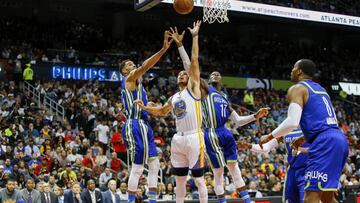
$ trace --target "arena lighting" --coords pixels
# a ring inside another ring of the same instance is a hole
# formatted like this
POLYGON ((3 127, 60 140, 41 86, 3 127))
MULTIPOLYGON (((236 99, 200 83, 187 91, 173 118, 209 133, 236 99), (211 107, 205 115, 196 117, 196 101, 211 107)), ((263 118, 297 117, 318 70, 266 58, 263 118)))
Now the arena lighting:
MULTIPOLYGON (((254 14, 278 17, 317 22, 333 24, 351 26, 356 27, 360 27, 360 17, 345 15, 336 14, 324 12, 313 11, 309 10, 292 8, 288 7, 277 6, 265 4, 240 1, 234 0, 230 0, 230 4, 228 10, 232 11, 249 13, 254 14)), ((202 7, 204 0, 194 0, 195 6, 202 7)), ((173 0, 163 0, 162 3, 173 3, 173 0)))
POLYGON ((55 79, 76 80, 94 80, 105 81, 118 82, 122 80, 122 76, 119 71, 116 71, 103 68, 95 67, 82 67, 66 66, 62 66, 54 65, 56 66, 52 66, 52 78, 55 79))
POLYGON ((343 82, 339 82, 339 84, 342 90, 346 92, 349 95, 353 95, 360 96, 360 83, 353 83, 343 82))

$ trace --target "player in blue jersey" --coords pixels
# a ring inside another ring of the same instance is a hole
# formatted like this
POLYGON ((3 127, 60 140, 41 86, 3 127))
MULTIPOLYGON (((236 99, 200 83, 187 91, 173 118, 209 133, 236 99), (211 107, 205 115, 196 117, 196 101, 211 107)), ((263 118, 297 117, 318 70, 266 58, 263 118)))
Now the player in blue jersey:
MULTIPOLYGON (((331 103, 330 98, 325 89, 315 82, 312 79, 316 71, 316 65, 310 59, 301 59, 295 63, 291 73, 291 81, 297 83, 288 89, 287 97, 290 103, 289 105, 287 118, 270 134, 262 137, 259 143, 261 145, 275 138, 281 137, 287 134, 300 125, 306 140, 310 144, 307 165, 305 171, 305 179, 306 183, 305 190, 305 203, 312 203, 321 201, 326 203, 331 202, 337 202, 334 196, 339 183, 339 179, 348 156, 348 143, 346 138, 339 128, 337 123, 336 114, 331 103)), ((293 146, 297 147, 301 141, 293 146)))
POLYGON ((209 79, 208 94, 202 102, 203 121, 204 135, 207 155, 212 168, 213 169, 215 185, 214 189, 220 203, 226 203, 224 187, 224 167, 227 166, 231 175, 239 195, 244 201, 246 203, 250 203, 250 198, 247 192, 245 183, 241 175, 237 160, 237 149, 235 140, 230 130, 225 127, 226 122, 230 119, 238 126, 242 126, 258 119, 264 117, 268 114, 268 108, 263 108, 253 115, 245 116, 239 116, 231 107, 226 94, 221 91, 222 86, 221 83, 222 78, 219 72, 216 71, 211 73, 209 79))
POLYGON ((271 149, 276 148, 280 142, 284 141, 286 149, 288 156, 287 158, 289 166, 287 170, 285 183, 284 188, 283 202, 294 203, 304 203, 305 172, 308 155, 307 155, 309 144, 305 143, 297 149, 292 150, 291 144, 294 140, 304 135, 299 127, 283 137, 274 139, 264 144, 261 149, 260 144, 252 144, 241 142, 236 143, 240 149, 249 149, 254 152, 263 153, 269 153, 271 149))
POLYGON ((157 63, 170 46, 173 40, 170 40, 170 32, 165 30, 163 46, 160 51, 152 56, 143 63, 141 67, 137 68, 135 64, 130 60, 123 60, 120 65, 120 70, 124 78, 121 86, 122 90, 121 94, 124 107, 126 111, 126 115, 127 119, 125 124, 122 129, 122 133, 131 157, 132 165, 128 182, 128 203, 135 203, 136 192, 138 188, 138 183, 144 169, 144 164, 147 163, 149 168, 148 177, 149 194, 148 195, 150 203, 156 202, 157 181, 158 179, 157 175, 160 167, 152 130, 147 120, 148 112, 141 109, 138 105, 134 105, 134 100, 141 100, 146 106, 147 102, 147 95, 141 81, 143 75, 157 63))

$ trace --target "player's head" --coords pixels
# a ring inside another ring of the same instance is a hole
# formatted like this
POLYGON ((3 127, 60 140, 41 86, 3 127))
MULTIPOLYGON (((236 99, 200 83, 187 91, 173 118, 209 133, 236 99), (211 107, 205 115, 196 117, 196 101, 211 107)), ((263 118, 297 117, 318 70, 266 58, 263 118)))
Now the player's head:
POLYGON ((184 71, 180 71, 177 78, 177 82, 178 86, 186 86, 188 82, 189 78, 189 76, 187 72, 183 70, 184 71))
POLYGON ((119 68, 122 75, 126 76, 133 70, 137 68, 133 61, 129 60, 131 59, 125 59, 127 60, 123 60, 119 65, 119 68))
POLYGON ((221 74, 217 71, 215 71, 211 73, 209 77, 209 83, 221 83, 222 79, 222 78, 221 74))
POLYGON ((297 61, 293 67, 291 74, 291 81, 294 82, 298 82, 303 78, 312 79, 316 72, 316 66, 314 62, 308 59, 302 59, 298 61, 297 61))

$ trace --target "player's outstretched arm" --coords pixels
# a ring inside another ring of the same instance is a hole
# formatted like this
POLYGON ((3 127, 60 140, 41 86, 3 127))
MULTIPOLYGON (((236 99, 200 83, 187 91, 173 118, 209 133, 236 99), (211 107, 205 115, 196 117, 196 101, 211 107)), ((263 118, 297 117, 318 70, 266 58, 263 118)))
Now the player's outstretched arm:
POLYGON ((180 56, 183 63, 183 66, 186 72, 189 74, 191 62, 190 63, 190 59, 183 45, 182 41, 184 37, 185 33, 185 31, 183 31, 181 35, 178 32, 177 27, 173 28, 171 26, 170 31, 170 36, 174 41, 176 44, 177 45, 180 56))
POLYGON ((279 146, 279 140, 277 139, 272 139, 272 140, 262 146, 262 147, 258 144, 252 144, 246 143, 242 141, 237 142, 237 145, 239 149, 249 149, 254 152, 259 153, 269 153, 271 149, 275 148, 279 146))
POLYGON ((127 82, 131 81, 135 81, 137 80, 150 69, 157 63, 168 49, 170 46, 173 40, 174 39, 169 40, 170 36, 170 32, 169 31, 165 31, 164 33, 164 37, 163 46, 159 51, 143 62, 142 66, 135 70, 131 72, 127 78, 127 82))
POLYGON ((288 108, 288 112, 287 117, 271 134, 261 137, 261 138, 259 143, 261 147, 263 144, 268 142, 274 138, 284 137, 282 136, 286 135, 299 126, 300 121, 303 107, 306 101, 308 96, 308 92, 306 88, 304 86, 297 84, 298 85, 293 85, 288 91, 288 95, 287 93, 288 99, 290 104, 288 108))
POLYGON ((199 21, 193 23, 193 28, 188 28, 190 31, 192 35, 193 40, 192 45, 192 49, 191 62, 189 74, 189 81, 188 86, 199 98, 201 94, 200 91, 200 71, 198 58, 199 54, 198 35, 201 24, 201 21, 197 20, 199 21))
POLYGON ((139 105, 140 108, 147 111, 151 114, 155 116, 166 116, 172 109, 173 108, 170 102, 168 102, 162 106, 161 107, 145 106, 143 102, 141 100, 137 100, 133 102, 138 105, 139 105))
POLYGON ((230 118, 235 124, 236 126, 240 126, 240 127, 245 125, 256 120, 267 116, 269 112, 270 108, 262 108, 258 110, 255 114, 253 114, 246 116, 239 116, 235 110, 231 107, 229 107, 231 113, 230 118))

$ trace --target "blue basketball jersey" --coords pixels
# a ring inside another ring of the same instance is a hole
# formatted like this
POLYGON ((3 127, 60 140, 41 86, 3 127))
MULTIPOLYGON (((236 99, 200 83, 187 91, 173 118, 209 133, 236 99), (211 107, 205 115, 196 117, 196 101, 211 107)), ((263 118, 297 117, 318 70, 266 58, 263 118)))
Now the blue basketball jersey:
POLYGON ((312 141, 318 134, 329 129, 333 128, 338 129, 338 125, 335 112, 332 105, 330 98, 325 89, 318 84, 310 80, 305 80, 298 83, 304 86, 308 89, 309 94, 307 103, 304 105, 301 117, 300 126, 305 136, 308 141, 312 141))
POLYGON ((229 102, 227 98, 226 94, 217 90, 214 86, 209 85, 209 91, 208 95, 206 99, 202 101, 203 123, 203 127, 206 128, 214 128, 223 127, 227 121, 230 115, 229 110, 229 102))
POLYGON ((127 119, 138 119, 147 120, 148 112, 144 110, 141 109, 138 105, 134 105, 134 101, 138 99, 142 101, 143 101, 144 105, 147 105, 147 101, 148 102, 146 93, 145 88, 141 85, 143 84, 139 83, 136 89, 132 91, 129 91, 126 87, 126 77, 124 77, 122 81, 121 88, 122 88, 121 93, 123 105, 125 109, 127 119))
MULTIPOLYGON (((308 157, 307 153, 301 153, 298 155, 294 157, 292 153, 292 149, 291 146, 290 146, 293 140, 303 135, 303 134, 300 128, 297 128, 285 136, 284 139, 285 146, 288 154, 288 162, 291 167, 298 168, 303 167, 307 164, 306 163, 308 157)), ((310 144, 306 142, 300 147, 309 147, 310 145, 310 144)))

